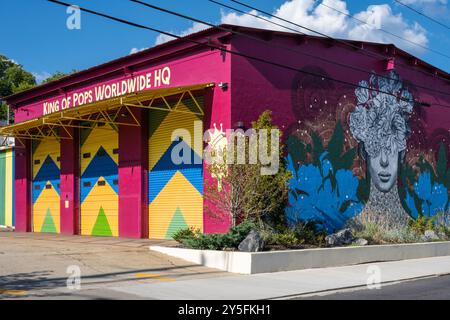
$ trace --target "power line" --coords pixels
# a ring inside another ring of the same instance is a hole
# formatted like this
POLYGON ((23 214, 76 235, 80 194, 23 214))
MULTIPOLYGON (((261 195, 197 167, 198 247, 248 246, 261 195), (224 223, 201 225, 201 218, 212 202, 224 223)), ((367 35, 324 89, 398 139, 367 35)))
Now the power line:
MULTIPOLYGON (((331 77, 300 69, 285 65, 275 62, 227 49, 223 46, 214 45, 210 43, 195 40, 185 36, 181 36, 157 29, 112 16, 99 12, 81 7, 78 8, 82 11, 95 15, 134 27, 151 31, 166 35, 178 39, 195 44, 228 53, 271 65, 289 70, 294 71, 321 78, 322 80, 326 79, 332 81, 358 88, 366 89, 385 94, 399 98, 399 97, 389 92, 360 85, 351 83, 344 80, 335 79, 331 77)), ((407 99, 401 98, 403 101, 421 105, 426 105, 427 103, 418 101, 414 99, 407 99)), ((71 4, 56 0, 47 0, 47 1, 67 7, 71 4)), ((450 108, 450 105, 433 104, 442 107, 450 108)))
POLYGON ((397 3, 424 17, 431 21, 435 22, 435 23, 440 25, 445 28, 450 30, 450 26, 447 25, 427 15, 404 3, 403 2, 398 0, 393 0, 397 3))
MULTIPOLYGON (((365 69, 363 69, 350 65, 331 60, 301 51, 277 44, 276 47, 285 49, 291 51, 319 60, 323 61, 346 68, 353 70, 359 71, 365 73, 374 74, 374 72, 369 72, 365 69)), ((207 0, 223 7, 233 10, 240 13, 254 17, 294 32, 301 35, 305 35, 306 34, 298 30, 275 22, 265 18, 261 16, 256 15, 250 12, 246 12, 215 0, 207 0)), ((267 41, 238 32, 234 30, 215 25, 209 24, 203 21, 202 23, 210 25, 213 27, 247 37, 260 41, 267 43, 267 41)), ((450 93, 437 90, 424 86, 416 84, 411 82, 415 87, 420 88, 445 95, 450 95, 450 93)), ((384 78, 388 80, 393 80, 392 78, 385 76, 376 74, 377 76, 384 78)), ((426 73, 423 73, 428 76, 430 76, 426 73)), ((196 19, 194 20, 200 21, 196 19)), ((385 58, 383 55, 383 59, 385 58)))
MULTIPOLYGON (((398 35, 389 31, 385 30, 382 28, 377 28, 373 25, 368 23, 365 21, 358 18, 353 15, 346 13, 326 4, 322 1, 318 3, 318 5, 323 6, 330 9, 335 11, 341 14, 351 18, 359 22, 359 23, 367 25, 376 30, 380 31, 392 36, 409 43, 415 45, 419 47, 435 53, 450 59, 450 56, 439 51, 420 44, 418 43, 405 38, 398 35)), ((315 0, 317 2, 321 0, 315 0)))
MULTIPOLYGON (((247 34, 233 30, 233 29, 210 23, 184 14, 167 9, 154 5, 138 0, 129 0, 131 1, 156 10, 179 17, 195 22, 209 26, 216 29, 228 32, 248 38, 256 41, 261 42, 269 46, 277 48, 281 48, 292 52, 301 54, 309 57, 315 59, 329 63, 335 65, 357 71, 367 74, 376 74, 367 70, 334 61, 301 51, 294 49, 290 47, 278 44, 274 44, 267 40, 264 40, 257 37, 251 36, 247 34)), ((450 93, 437 90, 427 87, 419 85, 412 83, 416 87, 424 89, 441 94, 450 96, 450 93)), ((388 76, 376 75, 389 80, 395 80, 388 76)), ((216 1, 210 0, 214 3, 216 1)))
MULTIPOLYGON (((386 58, 385 56, 354 45, 344 40, 334 38, 328 35, 323 33, 301 25, 278 16, 252 6, 237 0, 229 0, 236 3, 249 9, 254 10, 261 13, 277 19, 295 26, 309 31, 331 40, 353 48, 358 50, 360 53, 367 52, 367 55, 374 57, 379 57, 386 58)), ((422 70, 414 69, 416 71, 442 79, 442 80, 450 83, 450 79, 447 79, 434 74, 423 71, 422 70)), ((397 63, 404 66, 410 68, 410 66, 403 64, 397 63)), ((211 1, 213 0, 208 0, 211 1)))

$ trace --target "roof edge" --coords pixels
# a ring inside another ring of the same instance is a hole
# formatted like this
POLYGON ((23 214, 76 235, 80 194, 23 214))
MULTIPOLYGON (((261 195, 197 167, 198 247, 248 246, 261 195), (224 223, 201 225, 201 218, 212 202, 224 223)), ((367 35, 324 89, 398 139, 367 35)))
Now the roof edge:
MULTIPOLYGON (((222 24, 217 27, 208 28, 149 48, 136 53, 127 55, 98 65, 66 76, 57 80, 42 84, 27 90, 6 97, 0 98, 13 106, 43 95, 49 94, 63 87, 76 85, 88 81, 97 77, 94 73, 105 70, 107 75, 125 68, 134 66, 144 62, 148 59, 156 59, 156 57, 149 57, 160 51, 173 49, 172 52, 165 53, 163 56, 169 54, 196 46, 198 45, 192 43, 185 47, 177 48, 173 47, 187 42, 185 39, 192 39, 210 36, 222 37, 226 35, 231 35, 233 31, 257 33, 264 33, 269 32, 276 35, 280 35, 290 37, 296 37, 300 36, 321 41, 327 39, 321 36, 307 35, 300 35, 296 33, 266 29, 227 24, 222 24), (229 31, 222 30, 228 27, 229 31)), ((417 57, 399 48, 393 44, 389 44, 345 39, 334 39, 340 42, 344 42, 354 44, 365 44, 382 47, 389 47, 395 49, 395 54, 416 61, 417 65, 429 71, 433 70, 437 75, 450 80, 450 73, 432 65, 417 57)))

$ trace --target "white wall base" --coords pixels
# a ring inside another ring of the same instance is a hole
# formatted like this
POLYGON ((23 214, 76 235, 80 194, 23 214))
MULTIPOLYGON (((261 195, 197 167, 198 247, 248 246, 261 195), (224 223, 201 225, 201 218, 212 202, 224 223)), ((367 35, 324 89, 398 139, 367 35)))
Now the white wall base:
POLYGON ((150 246, 150 250, 155 251, 208 267, 230 272, 244 274, 250 274, 297 270, 314 268, 333 267, 383 261, 390 261, 443 256, 450 256, 450 242, 431 242, 427 243, 364 246, 358 247, 344 247, 278 251, 254 253, 188 249, 157 246, 150 246))

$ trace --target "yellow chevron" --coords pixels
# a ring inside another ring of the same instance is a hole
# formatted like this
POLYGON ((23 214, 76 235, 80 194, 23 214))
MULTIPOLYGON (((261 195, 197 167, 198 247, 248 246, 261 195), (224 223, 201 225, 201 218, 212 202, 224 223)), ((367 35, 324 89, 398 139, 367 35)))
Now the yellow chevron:
MULTIPOLYGON (((47 213, 47 209, 50 208, 50 209, 55 226, 58 233, 60 232, 60 197, 53 186, 51 189, 46 189, 44 185, 44 188, 36 201, 33 206, 33 232, 40 232, 46 215, 47 213)), ((46 183, 50 185, 50 180, 46 183)))
POLYGON ((199 229, 203 232, 203 200, 202 196, 180 172, 177 172, 149 206, 149 238, 164 239, 172 218, 177 208, 180 208, 187 225, 199 229))
POLYGON ((81 154, 80 158, 81 168, 81 173, 82 175, 89 164, 95 156, 98 149, 102 146, 113 160, 118 164, 118 154, 113 154, 114 149, 118 148, 118 133, 109 126, 105 124, 105 126, 98 128, 94 128, 90 133, 88 137, 84 143, 81 148, 81 154), (86 153, 90 153, 91 157, 85 159, 82 155, 86 153))
POLYGON ((38 146, 33 154, 33 179, 35 178, 42 166, 47 156, 50 156, 53 161, 60 170, 60 162, 57 161, 57 159, 60 155, 60 145, 59 141, 55 139, 49 139, 41 142, 38 146), (36 160, 40 160, 40 163, 35 165, 34 162, 36 160))
POLYGON ((95 223, 101 206, 103 208, 112 232, 113 236, 118 236, 118 196, 114 190, 104 178, 100 177, 98 181, 106 181, 106 186, 98 186, 97 182, 81 205, 81 235, 91 235, 93 227, 95 223))
MULTIPOLYGON (((191 134, 191 141, 185 139, 185 141, 200 157, 202 154, 202 149, 198 150, 194 149, 194 122, 200 120, 197 115, 193 114, 185 105, 181 104, 177 109, 184 112, 167 112, 169 113, 164 119, 157 129, 153 133, 149 140, 149 145, 151 149, 149 153, 149 168, 151 171, 156 164, 172 143, 171 137, 173 132, 177 129, 186 129, 191 134)), ((167 111, 160 111, 150 110, 150 121, 152 121, 152 113, 163 113, 167 111)), ((201 133, 203 135, 203 128, 201 133)), ((203 140, 203 137, 199 138, 203 140)))

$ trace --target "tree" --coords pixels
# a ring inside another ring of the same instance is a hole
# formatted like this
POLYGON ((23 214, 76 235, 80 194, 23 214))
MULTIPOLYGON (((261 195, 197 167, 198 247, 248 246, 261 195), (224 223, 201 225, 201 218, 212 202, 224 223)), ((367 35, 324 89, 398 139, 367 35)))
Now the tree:
POLYGON ((267 221, 274 225, 284 223, 284 209, 287 203, 288 183, 291 175, 286 166, 283 155, 283 146, 281 142, 281 133, 278 137, 277 146, 272 143, 271 133, 275 130, 279 132, 277 126, 273 125, 270 111, 264 111, 257 120, 252 123, 253 135, 246 132, 244 150, 237 145, 237 141, 233 138, 228 143, 226 152, 222 151, 224 160, 211 163, 207 167, 213 177, 220 177, 219 185, 207 180, 205 188, 205 199, 209 202, 208 213, 214 217, 221 216, 217 212, 229 214, 232 226, 234 226, 240 222, 250 219, 260 222, 267 221), (266 166, 262 164, 259 158, 255 165, 249 159, 256 154, 260 155, 260 148, 265 148, 268 154, 272 154, 272 148, 278 147, 278 152, 274 149, 273 153, 279 162, 278 171, 274 174, 261 174, 266 166), (261 136, 262 129, 267 129, 268 137, 265 147, 261 136), (245 163, 238 162, 238 153, 243 151, 246 156, 245 163), (251 139, 257 139, 257 144, 252 144, 251 139), (232 157, 234 161, 226 161, 232 157), (230 150, 230 143, 233 145, 230 150))
MULTIPOLYGON (((16 63, 4 56, 0 54, 0 97, 4 97, 29 89, 36 85, 36 80, 34 76, 30 73, 24 70, 22 65, 16 63)), ((3 101, 0 106, 0 120, 6 120, 7 110, 8 107, 3 101)))
POLYGON ((42 84, 43 84, 58 80, 76 72, 77 72, 76 70, 72 70, 70 73, 66 73, 58 71, 56 72, 48 78, 43 81, 42 84))

